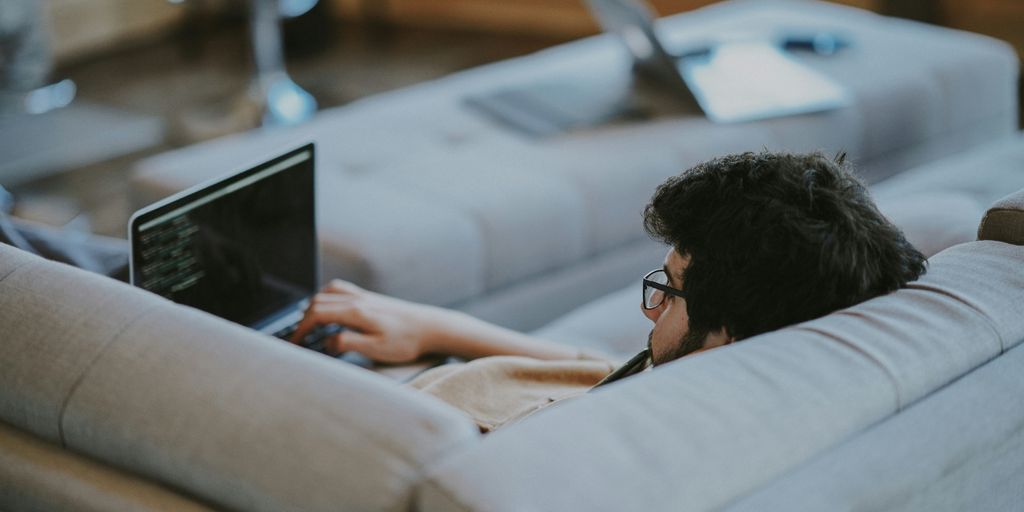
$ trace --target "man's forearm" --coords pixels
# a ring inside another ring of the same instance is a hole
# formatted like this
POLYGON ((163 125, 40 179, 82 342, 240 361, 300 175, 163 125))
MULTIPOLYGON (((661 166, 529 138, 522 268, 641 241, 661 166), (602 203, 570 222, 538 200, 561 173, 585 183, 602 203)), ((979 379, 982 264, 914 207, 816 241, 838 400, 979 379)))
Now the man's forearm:
POLYGON ((580 353, 578 349, 521 333, 483 321, 464 313, 444 309, 429 336, 428 351, 447 354, 468 359, 499 355, 515 355, 547 360, 566 359, 577 359, 580 353))

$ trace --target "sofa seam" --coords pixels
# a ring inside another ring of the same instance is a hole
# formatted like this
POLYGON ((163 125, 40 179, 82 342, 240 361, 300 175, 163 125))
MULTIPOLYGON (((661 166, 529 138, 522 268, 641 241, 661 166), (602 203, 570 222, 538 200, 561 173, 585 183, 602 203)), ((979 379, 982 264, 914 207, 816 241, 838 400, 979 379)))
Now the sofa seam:
POLYGON ((20 270, 32 264, 37 263, 33 261, 29 260, 16 265, 9 271, 1 276, 0 277, 0 283, 20 270))
POLYGON ((1002 355, 1007 349, 1005 339, 996 327, 994 319, 982 310, 971 303, 960 298, 948 291, 938 286, 915 282, 910 284, 910 289, 922 290, 942 295, 951 299, 958 303, 963 305, 984 321, 985 326, 992 332, 998 341, 999 345, 999 355, 1002 355))
POLYGON ((118 329, 103 346, 75 379, 62 402, 58 415, 57 426, 61 447, 67 449, 68 447, 65 437, 64 426, 64 420, 66 411, 70 404, 72 398, 98 361, 105 355, 108 350, 129 328, 156 309, 158 305, 154 304, 143 310, 131 320, 127 322, 118 329))
POLYGON ((865 349, 832 333, 818 327, 806 325, 800 327, 813 333, 824 336, 860 354, 881 369, 891 385, 895 393, 895 401, 896 411, 901 411, 903 408, 903 397, 904 393, 898 379, 881 359, 878 358, 865 349))

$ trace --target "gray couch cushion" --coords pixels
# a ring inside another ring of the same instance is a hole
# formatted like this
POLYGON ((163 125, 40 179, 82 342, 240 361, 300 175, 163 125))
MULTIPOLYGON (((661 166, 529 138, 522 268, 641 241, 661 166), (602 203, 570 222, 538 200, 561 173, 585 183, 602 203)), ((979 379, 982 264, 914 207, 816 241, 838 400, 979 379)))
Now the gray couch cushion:
POLYGON ((1024 246, 1024 189, 997 201, 987 212, 979 228, 978 239, 1000 241, 1024 246))
POLYGON ((217 505, 238 510, 329 510, 338 509, 406 510, 425 465, 463 443, 471 443, 479 436, 473 424, 453 409, 383 377, 294 346, 105 278, 29 256, 0 244, 5 277, 0 283, 0 325, 5 333, 0 361, 0 419, 98 460, 173 487, 217 505))
MULTIPOLYGON (((909 242, 928 257, 954 245, 975 240, 978 226, 984 212, 984 206, 968 194, 954 191, 942 192, 936 190, 904 195, 896 199, 888 198, 877 203, 879 210, 902 231, 909 242)), ((1024 176, 1021 183, 1024 187, 1024 176)))
POLYGON ((136 318, 163 302, 154 296, 136 293, 133 299, 126 299, 123 294, 129 288, 110 279, 92 277, 83 281, 85 273, 68 266, 54 264, 0 243, 0 324, 4 333, 0 341, 0 420, 54 443, 62 442, 61 423, 67 399, 111 340, 136 318))
POLYGON ((908 288, 822 318, 682 360, 559 406, 498 433, 442 462, 420 488, 418 504, 428 510, 635 509, 714 509, 742 496, 981 365, 1024 338, 1024 319, 1018 312, 1024 297, 1024 247, 991 242, 974 242, 949 249, 932 258, 929 273, 908 288), (636 475, 658 475, 646 480, 636 475))
POLYGON ((1008 136, 1002 136, 974 148, 940 160, 913 168, 876 184, 871 187, 872 195, 879 204, 897 204, 905 198, 926 194, 962 194, 987 207, 1011 191, 1024 188, 1024 175, 1021 171, 1024 166, 1024 133, 1018 132, 1008 136))
POLYGON ((1024 409, 1021 405, 1024 387, 1021 371, 1024 366, 1024 346, 1018 346, 951 385, 851 440, 817 457, 809 463, 727 508, 731 512, 749 512, 769 510, 806 511, 930 511, 941 510, 1004 511, 1018 509, 1024 501, 1024 409))

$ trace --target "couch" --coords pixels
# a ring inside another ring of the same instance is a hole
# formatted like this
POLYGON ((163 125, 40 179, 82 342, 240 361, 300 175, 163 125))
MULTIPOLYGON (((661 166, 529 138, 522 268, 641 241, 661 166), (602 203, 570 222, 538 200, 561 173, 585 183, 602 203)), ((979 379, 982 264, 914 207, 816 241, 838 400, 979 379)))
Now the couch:
POLYGON ((292 129, 249 132, 167 152, 138 162, 132 176, 133 201, 139 206, 313 140, 318 144, 318 207, 325 278, 342 277, 375 290, 413 300, 454 307, 518 330, 534 330, 567 313, 574 306, 603 296, 636 280, 637 269, 655 266, 662 256, 660 247, 648 241, 638 219, 655 186, 669 176, 710 157, 744 150, 846 151, 867 181, 874 183, 904 170, 1013 133, 1017 126, 1018 57, 1009 45, 983 36, 895 19, 823 1, 730 1, 660 20, 658 28, 669 46, 677 49, 738 35, 772 39, 788 32, 834 31, 849 39, 853 45, 830 58, 799 53, 795 58, 847 86, 853 99, 851 107, 829 112, 737 124, 717 124, 655 96, 652 116, 640 122, 621 122, 537 140, 509 130, 464 107, 465 98, 499 89, 568 79, 628 81, 631 62, 617 39, 597 36, 322 111, 309 123, 292 129))
MULTIPOLYGON (((7 510, 595 510, 1008 510, 1024 504, 1024 378, 1024 270, 1024 193, 1024 189, 995 203, 980 222, 977 238, 942 250, 930 258, 927 274, 908 288, 811 321, 683 359, 568 402, 484 437, 455 409, 383 376, 285 343, 109 279, 0 245, 0 508, 7 510)), ((901 220, 911 240, 950 227, 942 241, 964 236, 956 227, 974 211, 962 206, 1024 178, 1024 138, 1018 136, 906 172, 876 194, 913 199, 914 193, 935 193, 931 207, 901 220)), ((635 285, 573 312, 538 333, 623 353, 638 348, 649 326, 637 323, 639 287, 635 285)))

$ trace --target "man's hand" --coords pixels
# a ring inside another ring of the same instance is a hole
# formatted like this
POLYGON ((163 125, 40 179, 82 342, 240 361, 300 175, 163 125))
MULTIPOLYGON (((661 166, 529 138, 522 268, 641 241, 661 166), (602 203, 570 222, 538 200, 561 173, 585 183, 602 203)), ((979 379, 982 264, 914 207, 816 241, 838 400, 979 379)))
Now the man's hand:
POLYGON ((438 353, 470 359, 496 355, 512 355, 548 359, 576 359, 581 355, 577 349, 538 339, 476 319, 466 314, 443 308, 409 302, 368 291, 346 281, 334 280, 315 296, 290 341, 297 344, 317 326, 335 324, 343 326, 346 330, 331 336, 325 341, 325 348, 331 353, 354 351, 378 362, 391 363, 411 362, 428 353, 438 353))
POLYGON ((402 363, 414 361, 424 354, 435 351, 431 341, 439 335, 440 326, 449 312, 439 308, 413 303, 367 291, 351 283, 334 279, 313 299, 290 342, 297 344, 316 327, 321 325, 338 324, 346 328, 340 333, 330 336, 324 344, 327 351, 335 354, 348 351, 358 352, 375 361, 389 363, 402 363))

